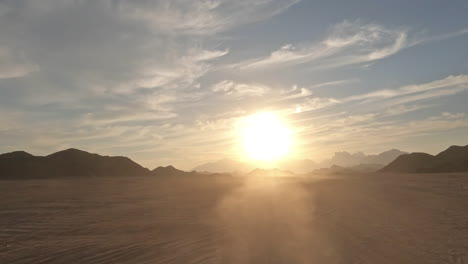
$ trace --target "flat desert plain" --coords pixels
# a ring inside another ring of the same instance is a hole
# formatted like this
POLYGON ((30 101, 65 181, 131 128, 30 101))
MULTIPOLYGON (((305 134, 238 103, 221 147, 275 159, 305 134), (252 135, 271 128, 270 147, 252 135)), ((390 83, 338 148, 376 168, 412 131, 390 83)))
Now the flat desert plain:
POLYGON ((407 175, 374 174, 370 175, 352 175, 330 178, 244 178, 223 176, 169 177, 89 178, 0 181, 0 263, 103 263, 153 263, 288 263, 412 263, 468 263, 468 174, 441 174, 407 175))

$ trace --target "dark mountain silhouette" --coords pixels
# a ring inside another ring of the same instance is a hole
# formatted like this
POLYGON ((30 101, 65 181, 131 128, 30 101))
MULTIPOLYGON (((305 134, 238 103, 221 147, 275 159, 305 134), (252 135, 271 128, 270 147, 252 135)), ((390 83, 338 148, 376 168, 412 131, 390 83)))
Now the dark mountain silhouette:
POLYGON ((368 155, 366 158, 366 162, 360 163, 363 164, 379 164, 386 165, 393 161, 394 160, 399 156, 403 154, 407 154, 407 152, 401 151, 397 149, 391 149, 391 150, 383 152, 377 155, 368 155))
POLYGON ((188 172, 176 169, 176 168, 170 165, 165 167, 161 166, 160 166, 151 171, 151 174, 157 176, 184 176, 195 175, 198 173, 194 172, 188 172))
POLYGON ((468 145, 466 146, 452 146, 438 154, 434 156, 426 153, 414 153, 402 155, 379 171, 381 172, 391 172, 414 173, 430 173, 453 172, 468 172, 468 145))
POLYGON ((126 157, 117 156, 113 157, 94 154, 72 148, 54 153, 47 156, 35 156, 23 151, 18 151, 0 155, 0 178, 46 178, 69 177, 84 176, 91 177, 112 176, 110 177, 119 176, 150 175, 150 171, 126 157))
POLYGON ((0 154, 0 160, 3 159, 11 160, 22 159, 28 159, 34 157, 33 155, 28 153, 24 151, 16 151, 14 152, 7 153, 3 154, 0 154))
POLYGON ((366 155, 362 152, 350 153, 345 151, 341 152, 336 152, 333 157, 320 163, 320 167, 329 167, 335 165, 343 167, 349 167, 356 166, 362 164, 377 164, 386 165, 393 161, 399 156, 403 154, 407 154, 408 153, 395 149, 383 152, 377 155, 366 155))
POLYGON ((446 160, 451 160, 460 161, 459 165, 460 164, 465 164, 468 160, 468 145, 466 146, 450 146, 447 150, 443 151, 436 155, 439 159, 446 160))

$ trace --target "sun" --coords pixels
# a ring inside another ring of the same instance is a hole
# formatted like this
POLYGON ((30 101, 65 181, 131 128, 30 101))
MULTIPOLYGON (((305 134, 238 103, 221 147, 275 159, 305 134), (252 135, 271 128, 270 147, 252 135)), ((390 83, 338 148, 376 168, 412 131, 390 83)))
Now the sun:
POLYGON ((241 137, 244 149, 249 158, 252 159, 262 161, 273 161, 284 158, 287 156, 290 151, 292 144, 292 134, 290 129, 275 114, 268 112, 263 112, 248 117, 241 131, 241 137))

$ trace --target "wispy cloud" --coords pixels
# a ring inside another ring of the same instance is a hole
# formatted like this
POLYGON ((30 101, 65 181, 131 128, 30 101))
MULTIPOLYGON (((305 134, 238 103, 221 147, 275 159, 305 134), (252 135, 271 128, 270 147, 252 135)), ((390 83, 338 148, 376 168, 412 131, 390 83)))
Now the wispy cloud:
POLYGON ((413 85, 404 86, 396 89, 392 89, 378 90, 377 91, 359 95, 352 96, 347 98, 343 100, 344 102, 357 101, 362 100, 367 102, 373 100, 386 99, 417 94, 421 94, 419 96, 411 97, 397 101, 400 103, 414 101, 422 99, 426 99, 439 96, 445 95, 449 95, 463 90, 468 89, 468 75, 459 75, 455 76, 449 76, 443 79, 434 81, 428 83, 413 85), (455 89, 450 91, 446 90, 442 92, 432 93, 428 93, 424 94, 422 93, 441 89, 455 89))
POLYGON ((365 137, 367 142, 378 142, 385 143, 405 140, 405 138, 425 134, 432 134, 444 131, 468 127, 468 121, 465 113, 443 113, 425 118, 414 119, 408 116, 410 113, 430 108, 437 109, 438 103, 415 104, 415 102, 448 96, 468 90, 468 75, 460 75, 456 76, 449 76, 443 79, 420 84, 403 86, 395 89, 389 89, 353 96, 338 99, 322 97, 309 97, 300 104, 294 104, 295 109, 290 109, 290 113, 301 113, 296 123, 304 142, 310 142, 309 138, 313 138, 313 143, 327 149, 334 144, 344 148, 346 143, 349 148, 360 150, 357 143, 362 144, 362 140, 356 140, 365 137), (318 113, 314 110, 324 110, 318 113), (315 111, 309 115, 308 111, 315 111))
MULTIPOLYGON (((321 155, 330 155, 338 149, 350 150, 371 151, 382 151, 391 147, 395 147, 416 137, 421 136, 429 136, 458 129, 468 129, 468 120, 464 113, 453 113, 447 112, 416 120, 402 120, 396 119, 385 121, 380 120, 379 114, 373 114, 357 115, 330 119, 326 122, 317 123, 311 124, 309 128, 303 128, 304 134, 300 135, 305 148, 312 146, 320 151, 321 155), (365 137, 365 143, 361 140, 365 137)), ((410 150, 407 145, 405 150, 410 150)), ((419 147, 418 151, 422 151, 419 147)))
POLYGON ((376 24, 367 24, 357 21, 345 21, 331 27, 327 35, 320 41, 311 43, 291 44, 286 44, 279 49, 274 51, 268 56, 261 58, 252 59, 232 65, 230 67, 239 68, 245 70, 251 70, 270 67, 282 67, 296 64, 311 63, 316 63, 315 69, 329 69, 349 65, 369 63, 383 59, 393 55, 404 49, 431 41, 435 41, 447 39, 463 35, 468 33, 468 29, 465 29, 450 33, 436 36, 427 37, 416 34, 412 34, 408 28, 391 28, 376 24))
POLYGON ((337 104, 338 102, 339 104, 339 100, 332 98, 315 97, 311 98, 308 98, 303 102, 295 105, 294 110, 294 112, 299 113, 316 110, 319 109, 337 104))
POLYGON ((267 93, 270 89, 269 87, 261 84, 256 84, 238 83, 228 80, 224 80, 213 85, 212 90, 214 92, 221 92, 227 95, 231 95, 237 97, 262 96, 267 93))
POLYGON ((23 53, 14 49, 4 46, 0 45, 0 79, 16 78, 25 76, 40 69, 37 65, 29 61, 23 53))
MULTIPOLYGON (((300 87, 297 85, 293 85, 292 88, 288 89, 284 89, 280 90, 280 98, 274 101, 284 101, 303 98, 312 96, 314 94, 313 90, 316 89, 324 87, 339 86, 354 83, 358 81, 357 79, 349 79, 347 80, 343 80, 331 81, 320 83, 310 85, 306 87, 300 87)), ((310 98, 308 99, 312 99, 314 98, 310 98)), ((336 102, 339 100, 335 100, 336 102)))
POLYGON ((290 89, 284 89, 281 91, 281 95, 284 96, 279 100, 286 100, 295 99, 312 95, 313 93, 311 90, 311 89, 304 87, 299 87, 296 85, 295 85, 290 89))
POLYGON ((359 22, 353 22, 345 21, 332 27, 326 37, 321 41, 315 43, 296 45, 288 44, 273 52, 267 57, 252 60, 240 63, 236 66, 242 69, 252 69, 275 66, 281 66, 319 61, 326 67, 334 67, 373 61, 381 59, 392 55, 404 48, 408 46, 408 30, 404 29, 392 29, 376 24, 363 24, 359 22))
POLYGON ((156 30, 165 32, 169 34, 179 33, 190 34, 212 34, 218 32, 227 30, 237 26, 264 20, 283 12, 291 6, 301 0, 230 0, 226 1, 214 0, 192 1, 177 0, 173 1, 119 1, 117 8, 125 15, 130 18, 138 20, 142 20, 156 30))
POLYGON ((334 86, 339 86, 359 82, 359 80, 360 79, 355 78, 351 79, 337 80, 320 83, 315 84, 308 86, 309 89, 313 89, 325 87, 334 86))
POLYGON ((130 114, 132 113, 114 113, 111 115, 108 114, 103 116, 92 114, 88 114, 83 118, 82 125, 104 125, 127 124, 140 124, 144 122, 163 120, 173 118, 177 116, 177 114, 171 112, 153 111, 155 112, 136 113, 130 114))
POLYGON ((441 97, 453 95, 468 90, 468 75, 462 75, 452 76, 452 75, 443 79, 421 84, 403 86, 398 88, 378 90, 372 92, 340 98, 312 97, 305 99, 303 103, 296 104, 295 109, 299 112, 305 112, 340 104, 341 105, 347 105, 366 104, 376 102, 380 102, 379 107, 399 106, 410 103, 423 100, 428 100, 441 97))
POLYGON ((413 44, 414 45, 418 45, 416 44, 422 43, 436 41, 440 41, 444 40, 461 36, 468 34, 468 28, 464 28, 462 29, 457 31, 451 32, 445 34, 437 35, 433 36, 423 37, 413 44))
POLYGON ((227 54, 229 50, 212 50, 190 49, 185 56, 173 57, 170 63, 164 64, 157 60, 145 60, 139 71, 132 81, 130 80, 124 84, 121 84, 119 91, 131 91, 137 88, 153 88, 158 87, 166 89, 183 89, 196 84, 195 81, 209 71, 211 67, 210 61, 214 60, 227 54))

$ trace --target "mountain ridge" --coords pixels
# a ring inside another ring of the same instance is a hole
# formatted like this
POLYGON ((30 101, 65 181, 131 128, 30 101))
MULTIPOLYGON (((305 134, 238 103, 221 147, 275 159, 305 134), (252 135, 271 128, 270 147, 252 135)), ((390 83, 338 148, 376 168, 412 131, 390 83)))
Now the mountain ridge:
POLYGON ((320 163, 320 167, 330 167, 334 165, 345 167, 349 167, 356 166, 362 164, 377 164, 386 165, 395 159, 399 156, 403 154, 407 154, 408 153, 397 149, 392 149, 387 151, 376 154, 367 155, 362 152, 351 153, 346 151, 339 152, 335 152, 335 153, 331 158, 324 161, 320 163))
POLYGON ((0 155, 0 178, 49 178, 72 177, 84 176, 89 177, 116 176, 135 175, 148 175, 150 171, 128 158, 121 156, 103 156, 77 149, 70 148, 62 151, 55 152, 46 156, 35 156, 24 151, 17 151, 6 153, 0 155))
MULTIPOLYGON (((309 159, 295 159, 275 164, 275 167, 281 170, 290 171, 301 174, 307 173, 317 169, 325 168, 329 168, 335 165, 342 167, 353 167, 365 165, 381 165, 382 168, 400 155, 408 153, 397 149, 392 149, 375 155, 367 155, 362 152, 350 153, 345 151, 337 152, 330 158, 319 163, 309 159)), ((231 173, 238 174, 239 172, 244 173, 248 173, 256 168, 256 166, 251 164, 230 159, 222 159, 217 161, 205 163, 194 168, 193 171, 219 173, 231 173)))
POLYGON ((181 170, 177 169, 171 165, 167 166, 160 166, 156 168, 151 171, 151 174, 157 176, 184 176, 195 175, 198 173, 191 171, 193 172, 188 172, 181 170))
POLYGON ((196 173, 182 171, 177 169, 172 166, 160 167, 150 170, 140 165, 129 158, 124 156, 105 156, 73 148, 69 148, 64 150, 58 151, 45 156, 36 156, 21 150, 0 154, 0 179, 19 179, 42 178, 88 177, 108 177, 131 176, 192 175, 196 173))
POLYGON ((381 172, 416 173, 435 173, 464 172, 468 172, 468 145, 464 146, 456 146, 454 145, 435 155, 419 152, 402 155, 386 166, 378 171, 381 172))

